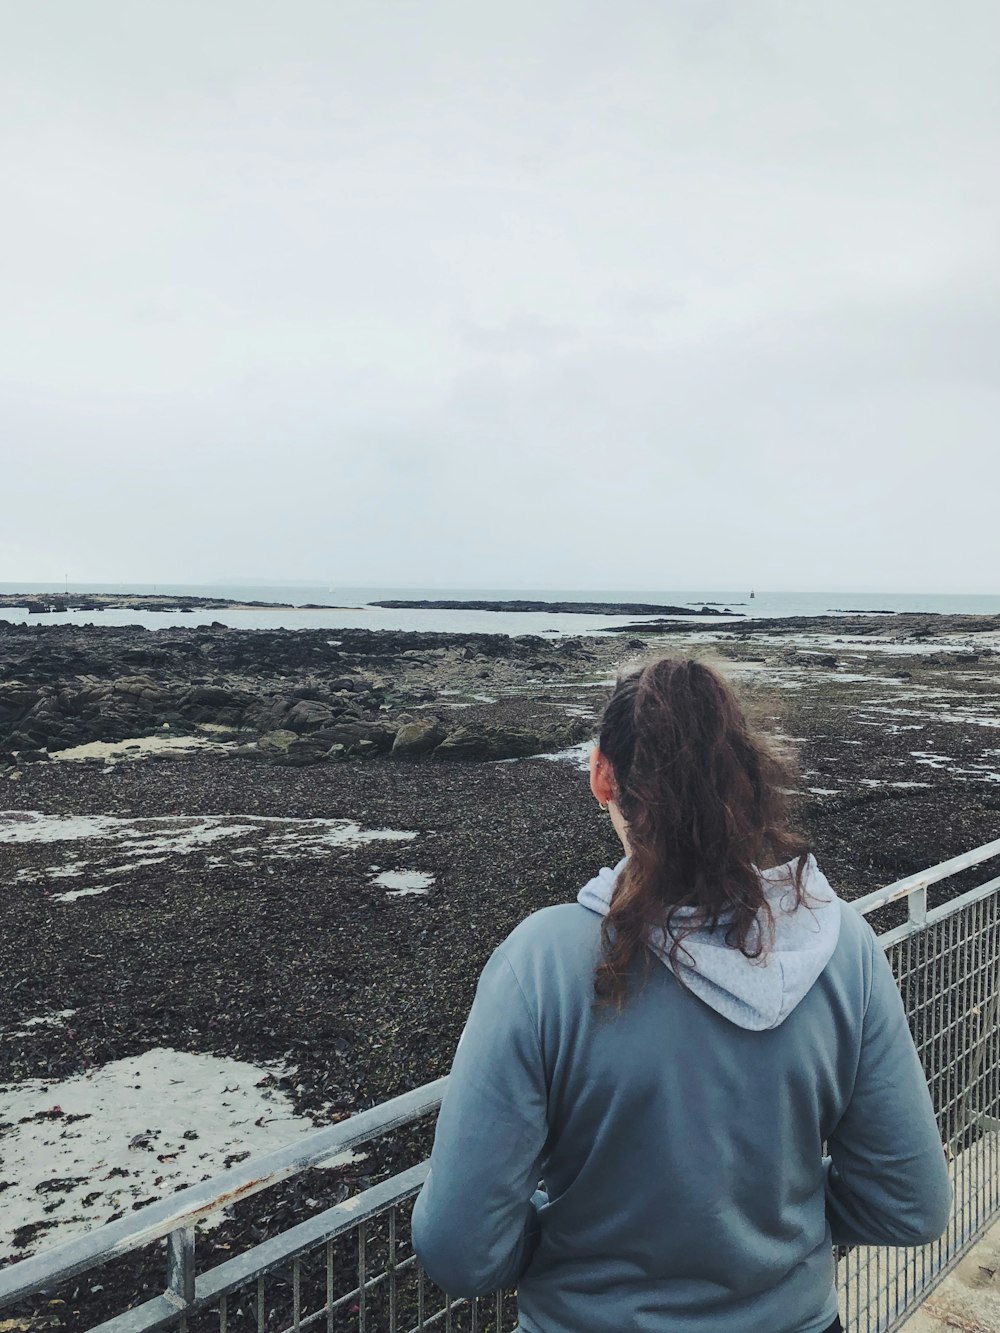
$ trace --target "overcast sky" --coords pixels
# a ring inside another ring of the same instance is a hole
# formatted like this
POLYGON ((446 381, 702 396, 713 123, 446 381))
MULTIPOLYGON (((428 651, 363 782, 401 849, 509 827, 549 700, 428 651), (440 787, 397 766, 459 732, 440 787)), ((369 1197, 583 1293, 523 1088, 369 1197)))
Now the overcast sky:
POLYGON ((209 582, 236 577, 414 585, 1000 591, 1000 8, 994 0, 138 0, 0 0, 0 341, 0 581, 43 579, 209 582))

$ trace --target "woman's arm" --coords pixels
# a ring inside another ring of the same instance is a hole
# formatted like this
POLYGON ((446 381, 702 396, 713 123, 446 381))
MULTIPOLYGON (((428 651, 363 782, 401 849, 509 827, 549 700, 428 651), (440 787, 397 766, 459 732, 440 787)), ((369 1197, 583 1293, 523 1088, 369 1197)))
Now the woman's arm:
POLYGON ((546 1087, 536 1025, 516 977, 501 947, 495 951, 481 976, 469 1018, 459 1043, 437 1125, 429 1175, 414 1207, 412 1229, 414 1248, 429 1277, 451 1295, 472 1296, 515 1285, 530 1259, 538 1235, 537 1208, 546 1198, 535 1194, 546 1133, 546 1087))
POLYGON ((864 1018, 861 1055, 851 1101, 829 1141, 830 1158, 827 1162, 826 1209, 834 1244, 921 1245, 937 1239, 947 1226, 953 1198, 942 1146, 925 1077, 906 1020, 901 997, 885 955, 872 932, 872 983, 864 1018))

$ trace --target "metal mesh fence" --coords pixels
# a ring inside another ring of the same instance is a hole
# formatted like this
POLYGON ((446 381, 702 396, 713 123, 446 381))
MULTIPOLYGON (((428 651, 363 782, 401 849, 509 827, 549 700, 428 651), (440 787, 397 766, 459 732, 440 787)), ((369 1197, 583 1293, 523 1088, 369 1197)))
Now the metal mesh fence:
MULTIPOLYGON (((317 1329, 319 1333, 400 1332, 436 1329, 452 1333, 499 1333, 516 1325, 516 1301, 513 1294, 498 1293, 472 1301, 449 1297, 426 1278, 409 1245, 408 1219, 414 1191, 404 1203, 396 1203, 353 1227, 351 1231, 273 1260, 265 1270, 249 1276, 227 1275, 234 1285, 199 1303, 197 1311, 177 1315, 176 1325, 187 1333, 296 1333, 300 1329, 317 1329)), ((127 1317, 104 1327, 133 1328, 127 1317)))
POLYGON ((887 952, 903 996, 913 1036, 925 1068, 953 1180, 956 1201, 948 1229, 938 1241, 918 1249, 862 1248, 852 1249, 837 1265, 844 1325, 852 1333, 888 1333, 900 1327, 936 1283, 1000 1212, 1000 917, 1000 897, 995 891, 890 946, 887 952))

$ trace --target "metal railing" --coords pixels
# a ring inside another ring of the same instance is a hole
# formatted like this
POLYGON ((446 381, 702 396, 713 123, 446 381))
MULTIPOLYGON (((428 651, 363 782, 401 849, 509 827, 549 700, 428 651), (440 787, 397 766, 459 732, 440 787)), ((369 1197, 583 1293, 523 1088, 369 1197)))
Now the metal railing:
MULTIPOLYGON (((425 1278, 409 1243, 409 1210, 428 1170, 423 1161, 201 1273, 196 1270, 197 1224, 264 1190, 436 1112, 448 1080, 442 1078, 151 1205, 141 1211, 0 1270, 0 1308, 40 1299, 68 1279, 157 1242, 167 1242, 164 1292, 99 1325, 101 1333, 135 1333, 175 1327, 181 1333, 228 1333, 233 1326, 263 1333, 294 1333, 307 1328, 375 1333, 414 1333, 424 1329, 497 1333, 516 1324, 516 1304, 512 1292, 472 1301, 448 1297, 425 1278)), ((932 906, 928 890, 1000 855, 1000 839, 853 902, 863 915, 901 915, 879 934, 897 977, 934 1101, 955 1187, 955 1209, 943 1238, 919 1249, 855 1248, 837 1261, 841 1304, 848 1333, 892 1333, 1000 1213, 1000 876, 932 906)))
POLYGON ((928 890, 1000 855, 1000 839, 853 902, 852 906, 867 916, 894 907, 906 917, 879 935, 902 993, 909 1021, 928 1081, 955 1190, 955 1204, 948 1228, 939 1240, 920 1248, 859 1247, 850 1251, 837 1265, 845 1328, 853 1333, 886 1333, 899 1327, 1000 1214, 1000 877, 995 877, 935 906, 929 906, 928 890))

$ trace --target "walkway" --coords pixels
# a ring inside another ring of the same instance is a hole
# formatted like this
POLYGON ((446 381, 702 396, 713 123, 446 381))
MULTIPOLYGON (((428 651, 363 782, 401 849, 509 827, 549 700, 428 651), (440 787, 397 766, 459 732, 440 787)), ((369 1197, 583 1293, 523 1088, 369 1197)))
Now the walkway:
POLYGON ((901 1333, 1000 1333, 1000 1223, 996 1223, 962 1262, 931 1294, 920 1309, 903 1327, 901 1333))

